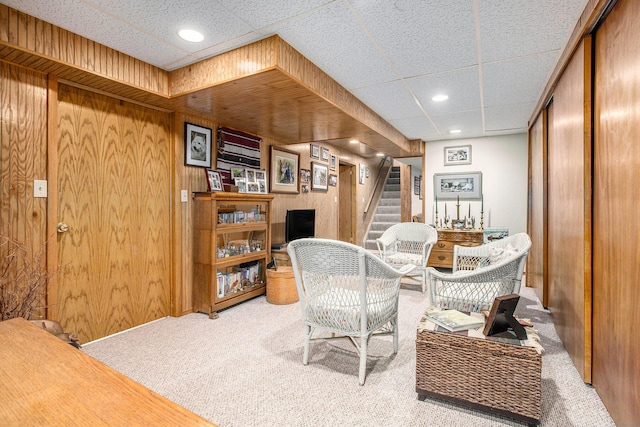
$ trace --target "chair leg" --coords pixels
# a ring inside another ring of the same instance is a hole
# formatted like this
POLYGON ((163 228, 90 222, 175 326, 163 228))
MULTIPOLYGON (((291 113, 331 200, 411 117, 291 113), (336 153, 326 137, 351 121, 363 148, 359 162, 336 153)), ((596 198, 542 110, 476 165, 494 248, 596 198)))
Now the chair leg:
POLYGON ((365 381, 366 365, 366 361, 367 347, 369 336, 361 337, 360 344, 360 355, 359 378, 359 384, 364 386, 365 381))
POLYGON ((390 322, 392 323, 393 331, 393 347, 394 355, 398 353, 399 331, 398 327, 397 316, 390 322))
POLYGON ((308 360, 310 347, 310 342, 312 333, 312 329, 310 325, 305 325, 305 341, 303 359, 303 365, 307 365, 308 364, 308 360))
POLYGON ((422 293, 425 294, 426 290, 426 270, 424 269, 422 269, 422 293))

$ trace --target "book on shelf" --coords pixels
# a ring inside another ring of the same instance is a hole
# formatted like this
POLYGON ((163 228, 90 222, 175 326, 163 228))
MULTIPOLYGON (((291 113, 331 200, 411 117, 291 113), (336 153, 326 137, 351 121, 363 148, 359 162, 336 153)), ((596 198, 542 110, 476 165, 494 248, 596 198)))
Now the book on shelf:
POLYGON ((430 310, 425 313, 426 319, 441 327, 453 332, 461 331, 481 327, 484 325, 484 320, 481 318, 471 316, 457 310, 452 309, 440 311, 430 310))

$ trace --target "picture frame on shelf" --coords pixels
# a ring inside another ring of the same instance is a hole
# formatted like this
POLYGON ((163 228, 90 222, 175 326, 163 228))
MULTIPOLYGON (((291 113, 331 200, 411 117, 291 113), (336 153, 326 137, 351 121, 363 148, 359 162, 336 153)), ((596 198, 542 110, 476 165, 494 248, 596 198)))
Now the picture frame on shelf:
POLYGON ((330 170, 334 171, 335 169, 336 171, 337 157, 336 155, 335 155, 331 155, 330 158, 330 170))
POLYGON ((329 159, 330 153, 328 148, 322 147, 321 150, 321 160, 325 161, 329 161, 329 159))
POLYGON ((444 147, 444 166, 459 165, 468 165, 472 163, 471 157, 472 151, 472 145, 463 145, 457 146, 444 147))
POLYGON ((262 179, 259 178, 255 180, 259 187, 259 193, 262 194, 267 194, 268 192, 267 183, 266 179, 262 178, 262 179))
POLYGON ((222 181, 219 172, 209 169, 205 169, 206 177, 207 177, 208 191, 211 192, 219 191, 223 191, 222 181))
POLYGON ((246 178, 236 178, 235 180, 235 184, 238 188, 238 192, 241 193, 247 193, 247 185, 246 178))
POLYGON ((299 193, 299 155, 298 153, 273 146, 271 146, 271 168, 270 172, 271 180, 271 192, 276 193, 290 193, 295 194, 299 193))
POLYGON ((251 194, 260 194, 261 192, 259 183, 255 182, 247 182, 246 187, 246 193, 251 194))
POLYGON ((245 168, 241 168, 233 167, 230 170, 230 174, 232 179, 234 180, 238 178, 246 178, 245 168))
POLYGON ((458 199, 476 199, 480 200, 482 196, 482 173, 478 171, 473 172, 451 173, 438 173, 434 174, 434 193, 437 198, 443 200, 458 199))
POLYGON ((311 186, 311 190, 316 191, 328 191, 328 165, 317 162, 312 162, 311 174, 312 176, 311 186))
POLYGON ((184 151, 185 153, 184 164, 190 166, 195 166, 207 168, 211 168, 212 164, 212 129, 185 122, 184 137, 184 151))
POLYGON ((320 150, 319 146, 314 144, 310 144, 310 157, 313 159, 319 159, 320 157, 320 150))

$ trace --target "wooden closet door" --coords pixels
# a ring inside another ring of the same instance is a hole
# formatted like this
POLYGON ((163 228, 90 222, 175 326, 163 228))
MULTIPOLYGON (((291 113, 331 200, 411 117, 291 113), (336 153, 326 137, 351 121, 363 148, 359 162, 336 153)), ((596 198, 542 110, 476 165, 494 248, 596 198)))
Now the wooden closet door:
POLYGON ((57 234, 58 264, 62 269, 56 280, 56 287, 50 290, 53 313, 66 330, 75 332, 83 343, 168 315, 170 306, 171 267, 170 244, 171 240, 170 177, 170 115, 165 113, 73 87, 60 84, 58 90, 57 114, 56 201, 52 213, 55 221, 66 224, 68 231, 57 234))
POLYGON ((595 35, 594 196, 594 246, 593 269, 594 278, 593 319, 593 385, 618 426, 640 425, 640 341, 637 336, 640 319, 640 223, 637 218, 640 194, 640 71, 640 3, 636 0, 619 0, 595 35))

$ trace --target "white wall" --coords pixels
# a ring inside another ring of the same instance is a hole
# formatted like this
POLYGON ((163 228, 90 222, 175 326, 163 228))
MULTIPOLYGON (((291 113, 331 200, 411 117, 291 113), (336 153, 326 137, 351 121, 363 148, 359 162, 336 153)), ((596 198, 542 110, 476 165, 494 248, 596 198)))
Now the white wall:
MULTIPOLYGON (((507 227, 510 234, 526 232, 527 220, 527 202, 528 184, 527 173, 528 161, 527 134, 517 134, 492 137, 426 142, 426 170, 422 172, 425 191, 425 223, 434 223, 434 196, 433 173, 455 173, 477 171, 482 172, 482 192, 484 196, 484 227, 507 227), (444 147, 459 145, 472 145, 472 163, 468 165, 444 166, 444 147)), ((481 201, 460 200, 460 217, 468 215, 469 203, 471 207, 471 215, 476 217, 476 227, 479 227, 481 201)), ((456 200, 446 200, 449 215, 453 218, 456 214, 456 200)), ((444 201, 438 200, 439 219, 444 217, 444 201)), ((415 211, 417 196, 413 200, 413 211, 415 211)))

